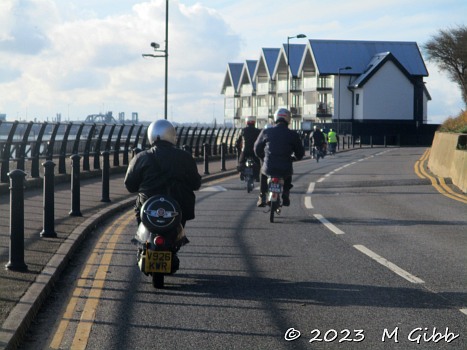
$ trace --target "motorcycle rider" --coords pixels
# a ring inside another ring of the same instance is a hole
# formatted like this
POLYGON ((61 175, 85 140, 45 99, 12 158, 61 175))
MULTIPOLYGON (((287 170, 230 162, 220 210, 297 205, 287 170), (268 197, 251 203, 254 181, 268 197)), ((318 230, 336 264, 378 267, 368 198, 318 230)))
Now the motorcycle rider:
POLYGON ((253 116, 249 116, 245 118, 246 123, 246 127, 242 129, 239 136, 236 141, 236 145, 237 149, 241 150, 240 155, 238 160, 237 171, 239 171, 241 179, 243 180, 243 171, 245 167, 245 163, 247 158, 249 157, 253 158, 254 164, 254 176, 257 180, 259 177, 259 158, 256 157, 253 147, 255 142, 261 131, 260 129, 256 128, 256 118, 253 116))
POLYGON ((338 141, 338 137, 336 132, 331 128, 328 134, 328 140, 329 150, 331 154, 331 155, 335 154, 338 141))
POLYGON ((272 128, 263 129, 255 143, 254 148, 255 154, 264 161, 261 170, 262 176, 260 186, 260 193, 257 206, 262 207, 266 206, 266 194, 268 191, 267 176, 273 176, 282 177, 284 180, 284 188, 282 198, 284 206, 290 206, 290 190, 293 186, 292 181, 293 168, 292 161, 292 154, 298 160, 302 159, 304 155, 304 149, 299 134, 287 127, 291 120, 291 115, 289 110, 285 108, 279 108, 274 115, 274 120, 275 124, 272 128))
POLYGON ((194 191, 199 189, 201 185, 201 178, 195 161, 190 153, 175 147, 176 141, 176 132, 174 126, 169 121, 162 119, 151 123, 146 131, 151 148, 139 153, 132 158, 127 170, 124 183, 130 193, 138 193, 135 205, 136 216, 138 225, 141 221, 140 210, 144 202, 153 195, 164 194, 172 196, 180 205, 182 213, 181 223, 184 228, 186 220, 192 220, 195 216, 195 196, 194 191))
POLYGON ((312 149, 312 159, 315 158, 316 154, 315 146, 319 149, 322 149, 324 142, 325 144, 325 139, 324 135, 321 130, 316 126, 318 125, 314 125, 313 131, 310 136, 310 142, 312 149))

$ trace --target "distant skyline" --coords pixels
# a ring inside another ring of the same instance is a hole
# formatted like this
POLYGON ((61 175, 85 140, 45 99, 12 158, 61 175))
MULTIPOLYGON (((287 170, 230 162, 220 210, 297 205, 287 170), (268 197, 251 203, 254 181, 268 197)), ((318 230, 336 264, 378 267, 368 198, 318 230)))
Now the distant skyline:
MULTIPOLYGON (((64 120, 84 120, 87 115, 112 111, 115 118, 122 111, 129 120, 132 112, 138 112, 140 120, 152 120, 164 117, 164 58, 143 58, 141 54, 154 53, 149 43, 156 42, 165 48, 165 0, 142 1, 132 0, 1 0, 0 5, 0 114, 7 114, 7 120, 52 120, 59 112, 64 120)), ((258 59, 262 47, 279 47, 287 41, 287 37, 303 33, 310 39, 405 41, 416 41, 424 57, 422 46, 441 29, 448 29, 465 24, 467 0, 416 0, 409 2, 401 0, 337 0, 332 3, 312 0, 272 1, 222 0, 193 1, 187 0, 169 0, 169 52, 168 119, 177 122, 193 122, 208 123, 216 119, 219 125, 223 122, 224 98, 220 93, 228 62, 242 63, 248 59, 258 59)), ((424 60, 430 75, 424 80, 432 99, 428 104, 428 123, 440 123, 448 117, 457 115, 464 106, 459 88, 433 64, 424 60)), ((294 39, 293 43, 305 43, 307 39, 294 39)))

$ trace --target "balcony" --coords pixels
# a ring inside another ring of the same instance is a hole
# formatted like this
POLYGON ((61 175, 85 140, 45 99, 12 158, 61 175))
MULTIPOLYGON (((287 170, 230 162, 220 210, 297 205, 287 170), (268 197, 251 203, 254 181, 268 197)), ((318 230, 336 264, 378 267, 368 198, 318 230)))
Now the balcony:
POLYGON ((332 117, 333 111, 333 109, 331 105, 329 104, 327 105, 323 103, 319 103, 316 107, 316 116, 321 118, 328 117, 332 117))
POLYGON ((298 78, 293 78, 291 82, 290 89, 291 92, 298 92, 302 90, 302 79, 298 78))
POLYGON ((317 90, 319 91, 328 90, 332 90, 333 88, 333 80, 327 77, 319 77, 318 79, 317 86, 317 90))
POLYGON ((276 82, 271 80, 269 83, 268 87, 269 89, 269 93, 271 94, 275 94, 276 92, 276 82))
POLYGON ((292 115, 292 118, 301 118, 302 114, 302 107, 292 107, 291 106, 290 111, 292 115))

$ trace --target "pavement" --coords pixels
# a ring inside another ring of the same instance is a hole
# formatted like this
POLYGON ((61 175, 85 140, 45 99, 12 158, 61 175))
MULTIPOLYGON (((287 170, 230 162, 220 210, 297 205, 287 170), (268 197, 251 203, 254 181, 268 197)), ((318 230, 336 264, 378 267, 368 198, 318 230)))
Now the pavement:
MULTIPOLYGON (((40 233, 43 229, 43 215, 44 211, 42 181, 26 177, 24 196, 24 261, 27 266, 27 271, 13 271, 5 267, 0 269, 0 335, 0 349, 15 349, 25 333, 65 267, 73 253, 87 234, 106 219, 122 211, 131 208, 135 200, 135 194, 128 193, 123 182, 127 166, 111 167, 109 190, 110 202, 102 202, 102 176, 100 170, 80 173, 80 209, 82 216, 70 216, 71 206, 71 194, 70 175, 55 175, 54 198, 55 228, 56 238, 41 237, 40 233)), ((0 263, 4 266, 10 261, 10 205, 9 184, 0 184, 0 263)), ((227 159, 225 166, 226 170, 222 170, 220 159, 209 161, 209 174, 205 174, 205 167, 203 162, 198 163, 198 169, 203 183, 223 177, 236 174, 236 159, 227 159)))

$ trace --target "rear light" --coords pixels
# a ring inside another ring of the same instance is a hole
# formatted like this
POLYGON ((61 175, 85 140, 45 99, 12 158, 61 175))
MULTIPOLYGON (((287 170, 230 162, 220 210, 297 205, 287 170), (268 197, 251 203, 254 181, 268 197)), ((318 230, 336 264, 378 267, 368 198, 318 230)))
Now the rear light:
POLYGON ((161 236, 156 236, 154 239, 154 244, 157 246, 163 246, 165 243, 165 238, 161 236))
POLYGON ((272 177, 271 182, 276 184, 280 182, 280 179, 278 178, 273 178, 272 177))

